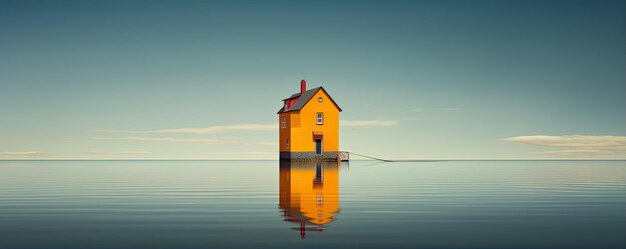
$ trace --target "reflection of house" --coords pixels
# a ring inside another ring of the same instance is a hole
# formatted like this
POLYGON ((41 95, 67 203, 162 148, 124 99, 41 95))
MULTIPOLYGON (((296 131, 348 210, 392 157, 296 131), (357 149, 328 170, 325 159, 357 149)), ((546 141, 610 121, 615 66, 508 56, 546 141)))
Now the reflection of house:
POLYGON ((303 239, 307 231, 320 231, 325 230, 324 225, 333 221, 336 214, 340 211, 339 204, 339 175, 337 162, 310 162, 280 161, 280 198, 279 205, 282 210, 286 221, 297 223, 303 239))
POLYGON ((337 160, 339 148, 339 116, 340 108, 322 87, 306 90, 306 81, 301 80, 301 91, 283 100, 283 107, 278 111, 279 117, 280 136, 279 143, 280 159, 300 159, 337 160))

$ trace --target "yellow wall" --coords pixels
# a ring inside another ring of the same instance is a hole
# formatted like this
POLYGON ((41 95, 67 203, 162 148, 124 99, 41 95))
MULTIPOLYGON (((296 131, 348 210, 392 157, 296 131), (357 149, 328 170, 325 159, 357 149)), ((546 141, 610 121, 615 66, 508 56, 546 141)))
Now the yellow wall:
POLYGON ((299 112, 291 112, 287 113, 281 113, 279 116, 279 121, 278 119, 279 127, 279 151, 284 152, 289 152, 291 148, 291 132, 290 125, 292 125, 292 116, 299 116, 299 112), (286 124, 286 128, 282 128, 282 119, 285 118, 287 123, 286 124), (289 139, 290 143, 288 144, 290 144, 289 149, 286 145, 286 140, 289 139))
POLYGON ((281 161, 280 170, 280 199, 279 206, 296 222, 302 221, 317 225, 322 225, 333 221, 336 214, 340 211, 339 204, 339 175, 337 162, 319 162, 322 169, 322 182, 315 182, 316 172, 316 162, 295 162, 281 161))
POLYGON ((295 111, 279 114, 279 128, 281 123, 282 117, 286 117, 287 121, 287 128, 280 130, 280 140, 279 144, 281 152, 315 152, 315 141, 313 137, 313 131, 319 131, 323 132, 323 151, 339 151, 339 111, 324 91, 320 89, 300 111, 295 111), (323 125, 316 125, 316 116, 318 112, 324 113, 324 121, 323 125), (289 148, 286 147, 286 139, 289 139, 289 148), (322 97, 322 103, 318 102, 318 97, 322 97))

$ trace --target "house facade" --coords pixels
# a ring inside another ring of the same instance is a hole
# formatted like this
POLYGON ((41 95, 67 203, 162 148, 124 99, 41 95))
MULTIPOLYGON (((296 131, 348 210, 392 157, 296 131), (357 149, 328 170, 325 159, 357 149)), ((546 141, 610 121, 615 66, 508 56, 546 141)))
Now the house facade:
POLYGON ((283 107, 278 111, 279 119, 279 148, 281 160, 308 160, 337 161, 339 150, 339 113, 341 109, 330 96, 323 87, 319 87, 307 90, 306 87, 306 81, 302 79, 301 84, 300 91, 283 100, 283 107))

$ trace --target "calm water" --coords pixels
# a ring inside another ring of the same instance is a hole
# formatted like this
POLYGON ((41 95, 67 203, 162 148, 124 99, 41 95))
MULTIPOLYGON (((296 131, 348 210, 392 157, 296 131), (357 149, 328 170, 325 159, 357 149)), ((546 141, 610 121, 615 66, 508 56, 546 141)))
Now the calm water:
POLYGON ((349 165, 323 164, 280 164, 275 161, 0 161, 0 248, 249 248, 595 248, 626 248, 626 163, 622 161, 517 161, 397 163, 379 163, 368 161, 353 161, 349 165))

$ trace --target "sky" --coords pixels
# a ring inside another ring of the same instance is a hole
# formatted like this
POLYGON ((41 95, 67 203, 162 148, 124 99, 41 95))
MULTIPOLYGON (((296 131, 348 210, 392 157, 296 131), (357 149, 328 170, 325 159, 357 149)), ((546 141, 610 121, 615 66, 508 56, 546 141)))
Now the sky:
POLYGON ((283 99, 299 91, 299 80, 306 79, 309 88, 323 86, 341 108, 340 149, 388 159, 626 159, 625 1, 500 1, 80 1, 4 1, 0 2, 0 159, 278 159, 278 110, 283 99))

